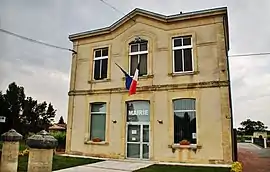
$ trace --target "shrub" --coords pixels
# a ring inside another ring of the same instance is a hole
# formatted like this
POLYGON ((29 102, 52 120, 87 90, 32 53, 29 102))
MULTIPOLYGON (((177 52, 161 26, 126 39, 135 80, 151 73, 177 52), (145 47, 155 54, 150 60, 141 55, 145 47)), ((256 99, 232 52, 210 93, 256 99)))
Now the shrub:
POLYGON ((66 132, 54 132, 50 134, 55 137, 56 140, 57 138, 58 142, 58 148, 65 148, 66 138, 66 132))
POLYGON ((236 162, 233 163, 231 168, 231 172, 242 172, 243 171, 242 164, 241 163, 236 161, 236 162))
POLYGON ((29 154, 29 150, 27 149, 26 149, 21 152, 19 152, 19 156, 24 156, 29 154))

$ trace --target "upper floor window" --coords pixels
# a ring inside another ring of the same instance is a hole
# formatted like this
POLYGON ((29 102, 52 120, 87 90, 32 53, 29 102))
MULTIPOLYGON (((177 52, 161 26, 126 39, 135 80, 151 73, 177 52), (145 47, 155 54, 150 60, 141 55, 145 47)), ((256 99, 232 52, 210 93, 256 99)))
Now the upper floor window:
POLYGON ((90 117, 91 121, 90 128, 90 140, 98 139, 101 141, 105 141, 106 121, 106 103, 92 103, 90 104, 91 110, 90 117))
POLYGON ((140 76, 147 75, 147 65, 148 47, 148 42, 147 40, 143 40, 139 39, 141 40, 136 40, 131 42, 129 46, 129 72, 131 76, 133 76, 137 67, 139 62, 140 62, 139 75, 140 76))
POLYGON ((94 79, 97 80, 101 80, 107 78, 108 62, 108 49, 107 47, 105 48, 95 49, 94 52, 94 79))
POLYGON ((193 66, 192 47, 192 37, 190 36, 186 36, 182 37, 179 37, 173 38, 173 73, 188 72, 193 71, 193 66))
POLYGON ((173 101, 174 113, 174 143, 178 143, 183 140, 187 140, 191 143, 196 145, 196 104, 195 99, 186 98, 184 99, 178 99, 173 101))

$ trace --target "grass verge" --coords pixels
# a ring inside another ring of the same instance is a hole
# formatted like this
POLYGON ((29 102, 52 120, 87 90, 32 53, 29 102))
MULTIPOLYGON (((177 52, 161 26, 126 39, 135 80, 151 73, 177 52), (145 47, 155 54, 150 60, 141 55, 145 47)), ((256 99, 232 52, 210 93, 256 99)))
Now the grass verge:
POLYGON ((186 166, 168 165, 151 165, 153 166, 149 166, 149 167, 137 170, 136 172, 230 172, 230 168, 218 167, 204 167, 186 166))
MULTIPOLYGON (((89 164, 101 161, 101 160, 92 159, 88 158, 84 158, 68 157, 64 156, 54 155, 53 160, 53 165, 52 170, 58 170, 72 167, 89 164)), ((27 172, 28 160, 28 156, 19 156, 18 168, 18 172, 27 172)))

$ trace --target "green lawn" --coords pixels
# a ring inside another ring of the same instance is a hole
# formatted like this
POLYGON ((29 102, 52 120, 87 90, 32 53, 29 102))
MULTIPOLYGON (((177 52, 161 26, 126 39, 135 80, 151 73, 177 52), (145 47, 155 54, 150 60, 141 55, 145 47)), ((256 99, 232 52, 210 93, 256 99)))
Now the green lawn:
POLYGON ((197 167, 185 166, 167 165, 153 165, 149 167, 135 171, 138 172, 230 172, 230 168, 214 167, 197 167))
MULTIPOLYGON (((83 158, 67 157, 63 156, 55 155, 53 159, 53 165, 52 170, 58 170, 71 167, 82 165, 89 164, 101 161, 102 160, 91 159, 87 158, 83 158)), ((18 171, 19 172, 27 172, 28 156, 19 156, 18 171)))

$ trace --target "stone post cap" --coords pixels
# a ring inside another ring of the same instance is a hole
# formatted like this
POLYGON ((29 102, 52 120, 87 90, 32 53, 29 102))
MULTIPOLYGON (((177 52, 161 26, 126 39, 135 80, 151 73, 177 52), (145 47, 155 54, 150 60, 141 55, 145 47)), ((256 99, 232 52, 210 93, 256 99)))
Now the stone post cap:
POLYGON ((23 139, 23 136, 17 132, 15 131, 17 130, 12 129, 7 132, 2 134, 1 136, 1 140, 2 140, 6 142, 15 142, 19 141, 23 139))
POLYGON ((58 143, 57 139, 56 139, 47 132, 44 130, 41 131, 34 135, 30 137, 26 140, 26 144, 31 148, 42 149, 54 149, 58 144, 58 143))

